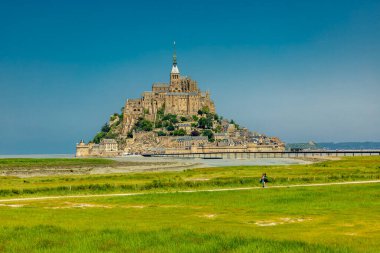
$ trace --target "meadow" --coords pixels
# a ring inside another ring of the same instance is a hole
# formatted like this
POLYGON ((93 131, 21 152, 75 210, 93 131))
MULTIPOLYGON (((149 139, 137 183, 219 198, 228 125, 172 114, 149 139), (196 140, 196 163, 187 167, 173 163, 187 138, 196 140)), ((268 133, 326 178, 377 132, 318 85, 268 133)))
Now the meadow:
POLYGON ((380 157, 362 157, 330 161, 308 165, 213 168, 189 170, 179 172, 135 173, 120 175, 70 176, 60 177, 28 178, 29 184, 18 178, 1 178, 1 189, 18 189, 19 193, 6 194, 2 200, 18 197, 29 197, 45 195, 63 195, 68 192, 55 189, 61 185, 65 186, 68 182, 72 185, 114 185, 115 188, 72 190, 69 195, 118 192, 130 192, 131 189, 122 189, 117 185, 130 185, 146 186, 154 183, 155 187, 148 189, 136 187, 134 191, 145 195, 72 198, 41 200, 29 200, 0 202, 0 252, 380 252, 380 184, 333 185, 329 186, 282 188, 270 188, 274 185, 291 185, 296 183, 307 184, 315 182, 334 182, 364 180, 378 180, 380 175, 380 157), (259 185, 258 180, 262 172, 266 172, 271 180, 270 187, 263 189, 242 190, 215 192, 178 192, 182 189, 211 189, 259 185), (26 193, 22 191, 33 187, 50 189, 44 192, 26 193), (178 182, 192 182, 186 185, 178 182), (160 194, 156 192, 170 192, 165 194, 160 194))
POLYGON ((84 159, 57 158, 5 158, 0 160, 0 169, 6 170, 5 169, 9 170, 21 168, 25 169, 46 168, 71 168, 79 166, 97 166, 112 165, 116 164, 116 161, 107 159, 92 158, 84 159))
MULTIPOLYGON (((333 182, 380 179, 380 159, 377 155, 370 157, 347 157, 343 159, 334 161, 327 161, 306 165, 249 166, 223 167, 214 168, 188 169, 181 171, 159 172, 127 173, 120 174, 51 176, 25 178, 11 177, 0 177, 0 197, 11 197, 18 196, 84 194, 103 193, 138 192, 175 191, 189 189, 209 189, 225 187, 243 187, 258 186, 261 173, 266 172, 269 177, 270 185, 281 185, 310 183, 333 182)), ((112 164, 117 168, 117 161, 103 159, 94 159, 96 163, 112 164)), ((74 163, 76 159, 63 159, 65 163, 74 163)), ((8 163, 8 169, 12 169, 7 161, 0 160, 0 168, 2 163, 8 163)), ((80 159, 78 163, 90 163, 85 159, 80 159)), ((29 164, 39 163, 44 164, 40 161, 29 161, 29 164)))
POLYGON ((0 207, 0 251, 5 252, 378 252, 380 245, 380 204, 379 200, 380 184, 373 185, 348 185, 321 187, 278 189, 263 189, 242 191, 154 194, 124 197, 112 197, 13 202, 2 203, 0 207))

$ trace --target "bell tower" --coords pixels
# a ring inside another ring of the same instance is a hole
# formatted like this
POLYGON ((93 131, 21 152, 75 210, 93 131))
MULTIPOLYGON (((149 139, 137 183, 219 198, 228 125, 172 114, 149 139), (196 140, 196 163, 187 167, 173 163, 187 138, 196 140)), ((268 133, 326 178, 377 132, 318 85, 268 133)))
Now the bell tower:
POLYGON ((170 88, 171 92, 180 92, 180 73, 177 64, 176 49, 175 44, 175 40, 174 42, 174 46, 173 59, 172 68, 170 74, 170 88))

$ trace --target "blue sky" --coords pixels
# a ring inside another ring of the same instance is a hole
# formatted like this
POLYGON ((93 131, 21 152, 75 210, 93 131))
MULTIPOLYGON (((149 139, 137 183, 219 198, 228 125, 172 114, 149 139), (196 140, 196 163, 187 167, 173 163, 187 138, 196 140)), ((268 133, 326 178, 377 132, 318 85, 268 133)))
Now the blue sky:
POLYGON ((161 1, 2 1, 0 3, 0 154, 45 153, 73 153, 77 141, 81 139, 90 140, 113 112, 118 112, 128 98, 139 97, 142 91, 149 90, 154 81, 168 81, 171 67, 172 43, 177 42, 178 65, 181 73, 197 80, 202 89, 211 91, 218 113, 256 131, 278 136, 287 142, 316 141, 380 141, 380 1, 161 1))

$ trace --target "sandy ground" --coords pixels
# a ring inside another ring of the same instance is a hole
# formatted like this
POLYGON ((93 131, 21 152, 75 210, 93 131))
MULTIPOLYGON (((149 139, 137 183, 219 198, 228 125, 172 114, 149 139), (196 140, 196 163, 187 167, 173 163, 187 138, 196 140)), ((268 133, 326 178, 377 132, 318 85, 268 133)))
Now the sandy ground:
POLYGON ((191 158, 150 157, 131 156, 133 157, 114 158, 114 160, 119 161, 121 165, 105 166, 81 167, 54 168, 32 168, 34 169, 20 168, 4 169, 0 170, 0 176, 14 176, 23 178, 28 177, 63 175, 81 175, 122 173, 141 172, 164 171, 180 171, 186 169, 228 166, 250 166, 254 165, 258 166, 279 165, 302 164, 309 164, 313 162, 300 159, 286 158, 263 158, 241 159, 213 159, 191 158))

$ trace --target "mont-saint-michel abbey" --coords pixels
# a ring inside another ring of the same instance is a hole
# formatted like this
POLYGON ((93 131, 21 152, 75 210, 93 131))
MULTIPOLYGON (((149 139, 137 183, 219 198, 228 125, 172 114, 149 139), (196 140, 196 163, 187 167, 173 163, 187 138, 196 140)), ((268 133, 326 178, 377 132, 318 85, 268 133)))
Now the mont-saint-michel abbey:
POLYGON ((264 134, 249 131, 247 128, 240 126, 232 120, 228 120, 216 113, 216 109, 209 92, 204 92, 198 87, 198 83, 189 77, 181 75, 177 62, 177 56, 174 48, 172 65, 168 83, 160 82, 153 83, 151 90, 143 92, 141 98, 127 100, 120 114, 114 113, 96 136, 86 144, 83 140, 76 145, 76 157, 97 156, 117 156, 128 154, 173 154, 237 152, 282 151, 286 148, 284 144, 278 137, 269 137, 264 134))

